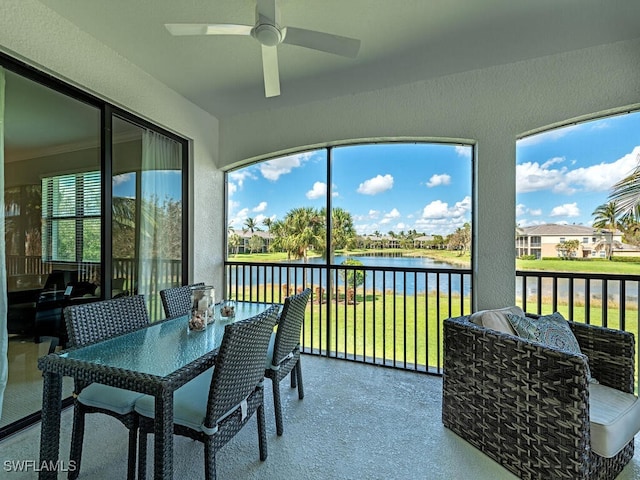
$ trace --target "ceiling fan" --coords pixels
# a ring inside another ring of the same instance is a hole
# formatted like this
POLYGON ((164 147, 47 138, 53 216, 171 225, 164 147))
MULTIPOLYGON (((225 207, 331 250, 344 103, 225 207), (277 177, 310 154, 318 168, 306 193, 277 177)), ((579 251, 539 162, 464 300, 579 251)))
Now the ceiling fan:
POLYGON ((293 27, 285 27, 280 25, 279 20, 280 16, 275 0, 257 0, 255 25, 219 24, 200 24, 182 23, 164 24, 168 31, 175 36, 212 35, 231 35, 250 36, 256 39, 262 46, 262 59, 265 93, 266 98, 280 95, 280 86, 277 51, 277 46, 282 43, 295 45, 351 58, 356 57, 360 47, 360 40, 322 32, 293 27))

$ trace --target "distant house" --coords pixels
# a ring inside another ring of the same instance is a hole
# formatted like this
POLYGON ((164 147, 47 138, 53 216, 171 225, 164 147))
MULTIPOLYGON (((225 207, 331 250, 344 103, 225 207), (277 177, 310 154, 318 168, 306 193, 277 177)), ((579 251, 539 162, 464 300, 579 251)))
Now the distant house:
POLYGON ((606 256, 606 250, 605 246, 608 242, 612 245, 614 254, 623 255, 632 255, 637 249, 622 244, 622 233, 618 231, 612 233, 588 226, 576 225, 545 224, 529 227, 516 227, 516 253, 518 257, 526 255, 533 255, 538 259, 545 257, 557 257, 562 256, 555 247, 559 244, 571 240, 576 240, 580 241, 580 247, 574 256, 582 258, 597 258, 606 256))
POLYGON ((429 248, 434 239, 435 238, 431 235, 425 235, 417 237, 413 240, 414 246, 414 248, 429 248))
POLYGON ((239 236, 241 241, 237 248, 237 252, 236 252, 236 248, 229 247, 230 253, 248 253, 252 252, 249 244, 251 237, 256 236, 262 238, 263 242, 262 247, 260 252, 256 251, 252 253, 264 253, 268 252, 273 236, 270 232, 260 231, 254 231, 253 233, 249 231, 240 231, 234 233, 239 236))

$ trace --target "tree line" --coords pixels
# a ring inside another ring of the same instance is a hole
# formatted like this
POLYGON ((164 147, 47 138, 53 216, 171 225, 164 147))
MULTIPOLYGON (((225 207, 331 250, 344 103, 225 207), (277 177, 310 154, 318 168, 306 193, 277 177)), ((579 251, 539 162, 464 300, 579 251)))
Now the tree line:
MULTIPOLYGON (((289 260, 300 259, 306 261, 310 253, 318 254, 326 259, 328 253, 327 244, 327 217, 325 208, 299 207, 290 210, 282 220, 264 219, 262 224, 271 235, 270 252, 285 252, 289 260)), ((371 235, 358 235, 355 230, 352 215, 342 208, 333 208, 331 214, 331 230, 330 239, 332 251, 341 250, 383 248, 414 248, 416 239, 426 235, 415 230, 397 232, 389 231, 388 236, 384 236, 377 230, 371 235)), ((446 236, 434 235, 423 242, 424 248, 457 250, 461 255, 470 252, 471 240, 471 224, 465 223, 463 227, 446 236)), ((242 231, 251 235, 247 244, 251 253, 260 252, 264 249, 264 239, 254 233, 262 230, 261 225, 253 218, 246 218, 242 231)), ((228 246, 230 253, 237 254, 244 241, 236 232, 231 224, 228 228, 228 246)))

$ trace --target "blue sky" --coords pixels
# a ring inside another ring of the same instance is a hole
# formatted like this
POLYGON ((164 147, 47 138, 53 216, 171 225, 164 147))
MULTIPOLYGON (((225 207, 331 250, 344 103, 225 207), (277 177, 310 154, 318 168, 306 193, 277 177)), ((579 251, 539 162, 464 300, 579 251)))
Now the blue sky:
POLYGON ((549 131, 521 140, 517 143, 516 188, 516 223, 522 227, 548 223, 591 225, 593 221, 592 212, 600 205, 607 203, 611 186, 629 174, 637 165, 640 158, 640 111, 583 123, 549 131))
MULTIPOLYGON (((402 144, 397 143, 337 147, 333 149, 332 204, 351 212, 358 234, 397 232, 415 230, 425 233, 447 235, 471 219, 471 148, 467 146, 435 144, 402 144)), ((640 113, 633 113, 574 125, 532 136, 517 142, 516 175, 516 222, 520 227, 548 223, 591 225, 593 220, 591 214, 596 207, 606 202, 611 186, 630 172, 637 164, 640 153, 640 113)), ((247 218, 252 217, 261 225, 263 218, 282 219, 291 208, 305 206, 320 208, 326 204, 326 151, 319 150, 274 159, 231 172, 228 177, 229 223, 238 231, 242 229, 247 218)))
MULTIPOLYGON (((352 214, 358 234, 398 232, 416 229, 420 232, 445 234, 450 233, 470 220, 471 206, 471 148, 467 146, 428 144, 372 144, 333 148, 332 197, 333 206, 343 208, 352 214)), ((250 217, 261 223, 264 218, 282 219, 290 209, 302 206, 320 208, 325 205, 327 192, 326 177, 326 150, 318 150, 271 160, 230 172, 228 178, 229 205, 228 220, 235 230, 241 230, 246 219, 250 217)))

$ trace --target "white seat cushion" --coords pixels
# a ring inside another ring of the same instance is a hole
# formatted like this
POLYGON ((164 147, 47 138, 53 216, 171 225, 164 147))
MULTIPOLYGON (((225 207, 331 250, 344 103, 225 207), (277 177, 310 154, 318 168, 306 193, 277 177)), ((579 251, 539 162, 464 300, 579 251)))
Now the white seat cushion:
POLYGON ((123 415, 133 411, 136 400, 143 395, 140 393, 101 384, 93 383, 82 390, 78 396, 78 401, 83 404, 92 407, 105 409, 123 415))
POLYGON ((640 430, 640 403, 635 395, 627 393, 603 385, 591 383, 589 387, 589 405, 591 446, 593 451, 602 457, 611 458, 620 452, 623 448, 640 430))
POLYGON ((272 365, 274 350, 276 334, 274 331, 271 335, 267 353, 265 369, 271 369, 272 365))
MULTIPOLYGON (((213 372, 213 367, 201 374, 178 389, 174 393, 174 423, 190 428, 201 432, 206 413, 208 398, 213 372)), ((150 395, 143 395, 135 404, 135 411, 148 418, 155 418, 155 398, 150 395)))

